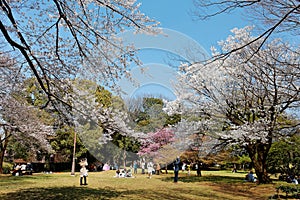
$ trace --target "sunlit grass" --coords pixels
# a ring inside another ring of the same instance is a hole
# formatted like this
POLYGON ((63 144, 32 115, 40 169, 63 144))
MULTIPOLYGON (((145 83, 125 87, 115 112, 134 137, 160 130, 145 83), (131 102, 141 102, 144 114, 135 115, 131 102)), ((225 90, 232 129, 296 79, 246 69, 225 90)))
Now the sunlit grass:
POLYGON ((178 199, 193 200, 198 199, 202 200, 211 199, 231 199, 235 200, 258 199, 267 199, 276 193, 275 188, 275 184, 262 185, 258 185, 254 183, 248 183, 243 180, 246 173, 232 173, 228 171, 202 171, 202 177, 196 177, 194 172, 189 176, 185 173, 180 172, 178 184, 173 183, 173 173, 158 175, 154 175, 149 180, 146 175, 138 173, 135 178, 114 178, 114 171, 98 172, 89 173, 88 182, 88 186, 79 186, 79 173, 77 172, 75 176, 71 176, 70 173, 38 174, 31 176, 16 177, 8 176, 0 176, 0 199, 79 199, 123 199, 127 200, 132 199, 178 199))

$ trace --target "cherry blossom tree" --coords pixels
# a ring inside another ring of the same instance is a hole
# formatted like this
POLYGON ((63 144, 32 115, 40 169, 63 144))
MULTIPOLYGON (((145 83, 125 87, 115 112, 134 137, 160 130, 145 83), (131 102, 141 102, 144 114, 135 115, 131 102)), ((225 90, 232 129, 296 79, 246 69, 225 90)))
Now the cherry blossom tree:
MULTIPOLYGON (((260 183, 269 183, 270 179, 267 173, 267 156, 273 141, 278 140, 283 137, 287 137, 295 133, 299 128, 299 123, 296 119, 300 104, 300 82, 299 49, 295 49, 279 39, 273 40, 267 43, 257 51, 262 39, 261 39, 231 54, 226 58, 216 60, 212 62, 182 66, 182 72, 179 78, 180 84, 177 88, 178 98, 176 101, 172 102, 166 107, 166 111, 176 111, 183 112, 183 105, 190 110, 192 109, 203 117, 200 121, 208 128, 205 132, 205 134, 219 141, 214 147, 225 147, 229 145, 236 145, 246 150, 253 163, 257 177, 260 183)), ((232 50, 240 47, 252 41, 255 37, 251 36, 251 27, 246 27, 242 29, 232 29, 233 34, 224 41, 219 42, 221 49, 228 52, 232 50)), ((220 54, 216 49, 213 49, 213 57, 220 54)))
POLYGON ((124 46, 121 39, 117 37, 117 34, 130 28, 151 33, 155 32, 153 28, 157 24, 139 11, 140 4, 133 0, 74 0, 70 1, 62 0, 45 0, 37 1, 27 0, 23 1, 11 0, 2 0, 0 3, 2 11, 0 24, 1 36, 5 46, 5 51, 9 51, 19 65, 21 75, 34 76, 41 88, 41 91, 47 96, 48 100, 43 107, 46 107, 50 102, 54 105, 55 101, 66 103, 57 92, 63 92, 67 93, 71 91, 68 80, 78 77, 85 79, 92 80, 104 86, 113 86, 115 80, 124 75, 128 77, 129 75, 127 68, 130 62, 139 62, 134 56, 134 46, 124 46))
POLYGON ((46 150, 50 150, 46 137, 53 133, 49 120, 47 124, 45 119, 50 116, 45 117, 45 112, 33 107, 22 94, 23 94, 24 85, 22 84, 23 80, 23 77, 18 75, 19 71, 17 66, 15 60, 7 55, 2 54, 0 61, 0 131, 0 173, 2 173, 2 167, 5 151, 10 140, 14 139, 24 144, 25 143, 30 145, 31 149, 33 149, 37 146, 46 150))
POLYGON ((51 148, 47 140, 47 137, 53 134, 53 130, 51 124, 45 120, 46 117, 44 112, 32 106, 25 101, 20 101, 13 97, 8 95, 4 96, 2 94, 0 102, 1 104, 0 112, 1 110, 0 133, 0 173, 2 173, 2 166, 4 159, 4 154, 8 144, 11 139, 13 138, 20 143, 29 145, 32 151, 35 151, 37 147, 49 152, 51 148))
POLYGON ((158 150, 169 143, 173 141, 174 135, 174 133, 169 129, 164 128, 155 132, 151 132, 147 134, 147 138, 145 138, 142 142, 142 144, 139 152, 137 153, 142 156, 144 155, 147 155, 151 157, 153 157, 157 156, 158 152, 158 150))
MULTIPOLYGON (((17 73, 6 77, 6 84, 15 77, 30 78, 35 78, 35 83, 38 87, 40 95, 44 96, 46 100, 43 105, 39 105, 40 108, 59 111, 61 121, 75 126, 82 122, 84 126, 87 121, 95 123, 100 127, 104 126, 108 132, 100 141, 111 140, 111 133, 118 132, 134 135, 134 132, 126 128, 126 115, 124 111, 119 112, 112 108, 106 108, 96 105, 94 93, 87 94, 86 88, 80 90, 73 80, 89 80, 102 86, 109 87, 113 90, 120 91, 114 81, 123 76, 130 78, 128 67, 132 62, 141 64, 135 55, 135 48, 130 45, 125 46, 118 34, 129 29, 134 29, 138 32, 145 32, 152 34, 159 32, 156 28, 157 23, 139 11, 140 4, 134 0, 45 0, 36 1, 30 0, 19 1, 15 0, 0 0, 1 10, 0 33, 1 41, 1 50, 4 54, 9 53, 15 63, 17 73)), ((13 92, 12 87, 5 87, 9 94, 13 92)))

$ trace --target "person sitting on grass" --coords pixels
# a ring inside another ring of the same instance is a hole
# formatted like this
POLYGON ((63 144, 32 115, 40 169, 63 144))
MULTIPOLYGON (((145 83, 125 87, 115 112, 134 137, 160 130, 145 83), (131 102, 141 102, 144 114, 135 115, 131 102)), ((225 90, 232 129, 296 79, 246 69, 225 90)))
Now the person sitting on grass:
POLYGON ((126 172, 126 177, 132 177, 132 174, 131 169, 128 169, 126 172))
POLYGON ((114 177, 119 177, 120 171, 118 168, 116 171, 116 173, 114 177))
POLYGON ((17 164, 14 169, 13 174, 15 176, 22 176, 21 164, 17 164))
POLYGON ((251 182, 256 182, 256 177, 255 179, 254 174, 252 170, 246 175, 246 181, 251 182))
POLYGON ((119 177, 124 177, 122 178, 126 177, 126 169, 122 169, 119 174, 119 177))

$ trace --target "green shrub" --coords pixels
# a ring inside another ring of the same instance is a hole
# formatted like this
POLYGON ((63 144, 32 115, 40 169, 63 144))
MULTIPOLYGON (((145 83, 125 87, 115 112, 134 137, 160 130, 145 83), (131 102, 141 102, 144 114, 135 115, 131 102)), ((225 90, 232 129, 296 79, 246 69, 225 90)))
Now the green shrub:
POLYGON ((3 165, 3 173, 6 174, 10 174, 10 173, 13 168, 13 164, 4 162, 3 165))
POLYGON ((300 187, 297 185, 293 184, 291 185, 281 185, 276 187, 276 188, 278 195, 280 191, 285 193, 286 195, 287 198, 290 193, 293 196, 299 196, 300 192, 300 187))

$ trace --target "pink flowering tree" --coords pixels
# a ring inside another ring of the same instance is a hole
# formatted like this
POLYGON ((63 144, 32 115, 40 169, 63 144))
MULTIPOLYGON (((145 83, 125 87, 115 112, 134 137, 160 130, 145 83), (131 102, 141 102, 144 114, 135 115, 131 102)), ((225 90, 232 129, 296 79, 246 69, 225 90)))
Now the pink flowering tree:
POLYGON ((168 151, 165 151, 165 149, 169 149, 170 144, 175 141, 174 137, 174 133, 173 130, 167 128, 163 128, 155 132, 152 132, 148 133, 146 137, 142 139, 141 144, 140 150, 137 155, 154 158, 161 160, 161 158, 165 158, 168 151))

